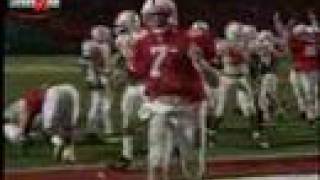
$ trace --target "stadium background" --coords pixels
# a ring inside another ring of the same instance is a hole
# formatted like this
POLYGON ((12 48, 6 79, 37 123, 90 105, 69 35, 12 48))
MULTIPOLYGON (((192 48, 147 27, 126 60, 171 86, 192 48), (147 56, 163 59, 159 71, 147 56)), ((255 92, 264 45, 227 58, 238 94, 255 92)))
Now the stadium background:
MULTIPOLYGON (((139 11, 143 2, 142 0, 122 0, 118 1, 108 0, 96 0, 92 1, 82 0, 61 0, 61 8, 36 15, 22 10, 8 10, 5 19, 5 43, 6 53, 13 54, 48 54, 52 53, 59 54, 79 54, 79 50, 80 42, 88 35, 88 31, 93 24, 105 24, 111 26, 114 18, 121 10, 128 9, 133 9, 139 11)), ((269 0, 265 1, 261 0, 190 0, 176 0, 179 16, 179 21, 182 27, 186 27, 196 20, 201 19, 208 21, 211 25, 214 31, 221 36, 225 24, 232 19, 237 19, 247 23, 255 24, 260 28, 265 28, 272 29, 272 17, 275 11, 279 11, 284 19, 288 19, 288 16, 293 17, 301 21, 306 21, 306 12, 310 9, 315 10, 319 15, 320 11, 320 3, 316 0, 310 0, 306 1, 300 0, 269 0)))

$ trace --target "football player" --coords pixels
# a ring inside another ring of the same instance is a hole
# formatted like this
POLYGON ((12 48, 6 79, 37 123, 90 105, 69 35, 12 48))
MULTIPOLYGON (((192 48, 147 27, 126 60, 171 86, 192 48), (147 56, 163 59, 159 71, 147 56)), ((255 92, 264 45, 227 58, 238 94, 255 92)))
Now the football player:
MULTIPOLYGON (((314 19, 314 15, 310 15, 312 23, 311 29, 307 28, 311 26, 304 24, 299 24, 292 27, 294 28, 283 28, 279 30, 283 32, 283 37, 287 42, 287 46, 291 53, 292 54, 293 64, 290 75, 290 81, 292 85, 297 101, 299 110, 303 119, 306 119, 313 127, 315 124, 315 120, 318 113, 317 104, 319 100, 318 94, 318 76, 320 60, 319 51, 319 42, 317 36, 319 37, 319 33, 317 33, 316 29, 317 23, 314 19)), ((278 15, 275 21, 278 24, 282 24, 278 15)))
MULTIPOLYGON (((223 67, 221 71, 221 75, 219 81, 219 87, 217 91, 217 95, 218 99, 216 108, 215 109, 215 114, 216 118, 213 126, 214 127, 210 134, 213 136, 213 140, 220 123, 223 119, 224 110, 228 95, 234 87, 236 91, 237 102, 243 115, 253 124, 254 128, 252 135, 257 137, 253 139, 255 139, 259 136, 258 127, 256 126, 256 122, 255 113, 256 115, 253 92, 251 86, 249 82, 250 75, 249 70, 249 65, 251 62, 251 48, 250 44, 256 35, 256 31, 253 26, 245 25, 241 23, 236 21, 232 21, 226 26, 225 31, 225 39, 221 40, 216 43, 216 52, 223 67)), ((261 146, 268 146, 267 142, 260 141, 259 144, 261 146)))
POLYGON ((254 52, 258 55, 259 61, 259 77, 260 75, 259 82, 260 86, 258 96, 258 108, 261 112, 261 123, 262 128, 266 127, 270 127, 274 126, 274 121, 275 110, 277 103, 276 95, 277 87, 276 62, 280 57, 284 56, 284 52, 281 48, 281 44, 279 42, 278 37, 277 39, 269 29, 260 31, 256 40, 253 44, 254 52))
POLYGON ((18 119, 11 119, 11 122, 4 125, 4 129, 5 137, 10 141, 16 143, 21 142, 29 137, 33 130, 43 132, 51 138, 51 142, 54 146, 54 157, 58 160, 71 162, 75 161, 74 146, 74 138, 73 134, 76 126, 78 125, 79 107, 79 93, 71 84, 61 84, 48 87, 44 86, 38 88, 30 89, 24 93, 23 97, 18 100, 18 106, 14 106, 17 108, 14 112, 18 114, 11 116, 18 119), (39 114, 41 118, 36 118, 39 114))
POLYGON ((111 52, 111 32, 109 28, 102 25, 96 25, 91 30, 91 39, 87 40, 82 43, 82 54, 80 59, 82 63, 86 65, 86 80, 88 83, 90 90, 90 96, 91 101, 88 116, 87 126, 88 130, 92 133, 100 133, 102 132, 108 134, 112 133, 112 123, 109 115, 111 100, 111 93, 109 81, 109 77, 111 73, 111 64, 110 60, 111 52))
MULTIPOLYGON (((308 28, 308 32, 311 34, 316 41, 316 46, 318 50, 318 58, 320 58, 320 26, 316 16, 312 11, 309 11, 308 13, 311 24, 308 28)), ((320 104, 319 106, 320 98, 320 92, 319 88, 320 80, 320 63, 317 64, 319 64, 318 71, 317 69, 318 73, 317 80, 318 84, 316 87, 316 103, 315 108, 316 106, 316 112, 317 118, 319 121, 320 117, 320 104)))
POLYGON ((117 50, 120 52, 115 59, 115 66, 114 71, 120 72, 115 79, 119 79, 118 75, 121 75, 124 80, 123 86, 126 86, 123 95, 121 104, 122 120, 122 127, 124 131, 124 135, 123 140, 123 144, 122 156, 120 160, 123 161, 125 166, 129 165, 133 158, 133 137, 129 131, 131 122, 133 115, 137 114, 139 108, 142 103, 143 95, 143 91, 144 85, 140 82, 136 81, 128 75, 127 66, 127 62, 130 57, 132 57, 133 52, 132 47, 140 29, 140 19, 139 14, 132 10, 124 10, 117 16, 114 23, 116 38, 115 42, 117 50))
MULTIPOLYGON (((211 60, 209 65, 206 60, 200 60, 198 65, 201 72, 205 81, 205 90, 207 94, 208 100, 207 126, 208 130, 209 128, 208 134, 212 133, 213 132, 209 130, 213 128, 214 121, 214 108, 216 107, 217 99, 217 93, 216 93, 219 83, 219 78, 220 74, 219 69, 221 69, 221 64, 217 63, 219 61, 211 60)), ((198 20, 198 21, 193 22, 189 30, 189 35, 194 37, 198 36, 202 36, 206 34, 210 34, 208 35, 213 39, 214 39, 214 33, 211 31, 208 23, 202 20, 198 20)), ((203 58, 201 54, 201 52, 198 56, 193 58, 197 59, 201 59, 203 58)), ((214 45, 214 40, 213 40, 211 44, 207 44, 210 45, 214 45)))
POLYGON ((177 24, 172 22, 177 10, 172 1, 166 0, 147 0, 144 4, 141 11, 143 24, 146 28, 140 31, 139 39, 135 43, 133 56, 129 60, 128 67, 132 76, 143 82, 145 87, 144 94, 147 99, 140 111, 144 118, 149 119, 148 140, 149 151, 148 156, 149 167, 148 176, 149 180, 157 179, 161 178, 168 179, 169 168, 171 164, 171 156, 175 147, 177 147, 181 161, 183 177, 193 179, 201 178, 204 170, 204 148, 199 148, 195 143, 198 135, 201 136, 200 144, 204 144, 205 140, 204 133, 198 133, 195 131, 199 129, 205 132, 205 100, 204 83, 201 74, 194 64, 189 54, 194 54, 190 51, 192 46, 202 48, 205 59, 210 59, 214 54, 210 54, 209 47, 213 47, 207 39, 211 39, 204 36, 191 37, 186 31, 177 29, 177 24), (201 150, 200 154, 197 149, 201 150))

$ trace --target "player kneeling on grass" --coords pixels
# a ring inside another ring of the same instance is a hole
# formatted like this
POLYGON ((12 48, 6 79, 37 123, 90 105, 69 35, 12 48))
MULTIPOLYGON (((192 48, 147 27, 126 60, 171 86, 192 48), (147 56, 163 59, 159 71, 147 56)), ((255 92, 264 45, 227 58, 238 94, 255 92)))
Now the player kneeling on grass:
POLYGON ((75 160, 73 136, 73 132, 76 125, 77 125, 79 113, 79 95, 77 90, 71 84, 60 84, 56 86, 36 88, 32 89, 25 92, 23 97, 18 100, 15 106, 11 106, 14 108, 11 114, 9 112, 10 117, 15 119, 11 119, 10 123, 5 123, 4 128, 5 137, 9 142, 16 143, 20 143, 29 137, 33 130, 44 133, 51 138, 51 142, 54 147, 54 157, 58 160, 72 162, 75 160), (41 115, 38 122, 36 116, 41 115), (32 128, 38 125, 39 129, 34 129, 32 128))
POLYGON ((131 75, 144 82, 145 87, 144 94, 148 97, 140 111, 141 117, 149 120, 148 137, 148 145, 149 149, 148 156, 148 180, 161 179, 169 179, 170 172, 177 169, 172 160, 174 149, 178 151, 181 172, 174 174, 185 178, 183 179, 201 179, 203 175, 205 165, 204 161, 205 139, 205 100, 204 85, 202 77, 188 53, 192 45, 197 46, 204 51, 205 59, 211 59, 214 54, 209 53, 208 46, 201 46, 211 44, 205 40, 211 39, 203 36, 196 37, 199 41, 194 40, 189 36, 188 31, 178 30, 176 26, 170 22, 176 11, 176 8, 172 1, 164 0, 151 1, 147 0, 142 9, 143 22, 146 28, 141 31, 141 36, 135 43, 133 57, 129 59, 128 65, 131 75))

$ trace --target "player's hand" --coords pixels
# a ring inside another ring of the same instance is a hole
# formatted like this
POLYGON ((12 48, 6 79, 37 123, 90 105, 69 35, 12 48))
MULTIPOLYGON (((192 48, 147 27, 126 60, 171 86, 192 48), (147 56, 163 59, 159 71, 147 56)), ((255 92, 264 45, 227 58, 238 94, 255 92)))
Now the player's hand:
POLYGON ((273 19, 274 21, 279 22, 280 20, 280 13, 278 11, 274 14, 273 19))
POLYGON ((197 60, 203 57, 203 53, 199 47, 195 45, 191 45, 189 50, 188 53, 189 58, 194 59, 192 60, 197 60))

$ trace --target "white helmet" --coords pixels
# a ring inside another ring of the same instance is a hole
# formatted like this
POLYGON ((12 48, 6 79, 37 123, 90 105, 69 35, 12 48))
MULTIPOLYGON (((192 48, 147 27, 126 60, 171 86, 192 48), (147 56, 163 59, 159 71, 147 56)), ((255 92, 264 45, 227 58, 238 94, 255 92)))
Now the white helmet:
POLYGON ((209 24, 207 22, 200 20, 193 22, 191 26, 191 29, 193 29, 207 31, 210 29, 209 24))
POLYGON ((227 40, 235 40, 239 39, 240 34, 241 36, 241 31, 242 25, 241 23, 236 21, 234 21, 230 22, 230 23, 226 25, 225 30, 225 36, 227 40))
POLYGON ((177 15, 177 11, 176 4, 171 0, 146 0, 142 7, 141 12, 143 20, 143 21, 146 25, 148 20, 149 15, 156 14, 166 14, 167 18, 167 23, 170 25, 176 25, 178 24, 177 15))
POLYGON ((257 39, 260 41, 268 41, 272 42, 274 40, 274 36, 272 32, 269 30, 261 30, 258 34, 257 39))
POLYGON ((116 18, 114 24, 115 28, 115 33, 118 34, 122 31, 130 31, 130 32, 138 30, 140 27, 140 19, 139 14, 132 10, 125 10, 121 12, 120 12, 116 18))
POLYGON ((251 40, 256 38, 257 36, 257 30, 255 26, 251 25, 243 25, 241 29, 241 30, 243 37, 247 39, 247 40, 251 40))
POLYGON ((320 32, 320 31, 319 27, 314 26, 310 25, 306 27, 306 32, 309 33, 315 33, 320 32))
POLYGON ((295 25, 292 30, 293 35, 300 35, 306 33, 308 30, 308 26, 304 24, 297 24, 299 25, 295 25))
POLYGON ((94 26, 91 30, 91 35, 92 39, 93 39, 97 41, 107 41, 111 40, 111 32, 109 28, 105 26, 101 25, 98 25, 94 26))

